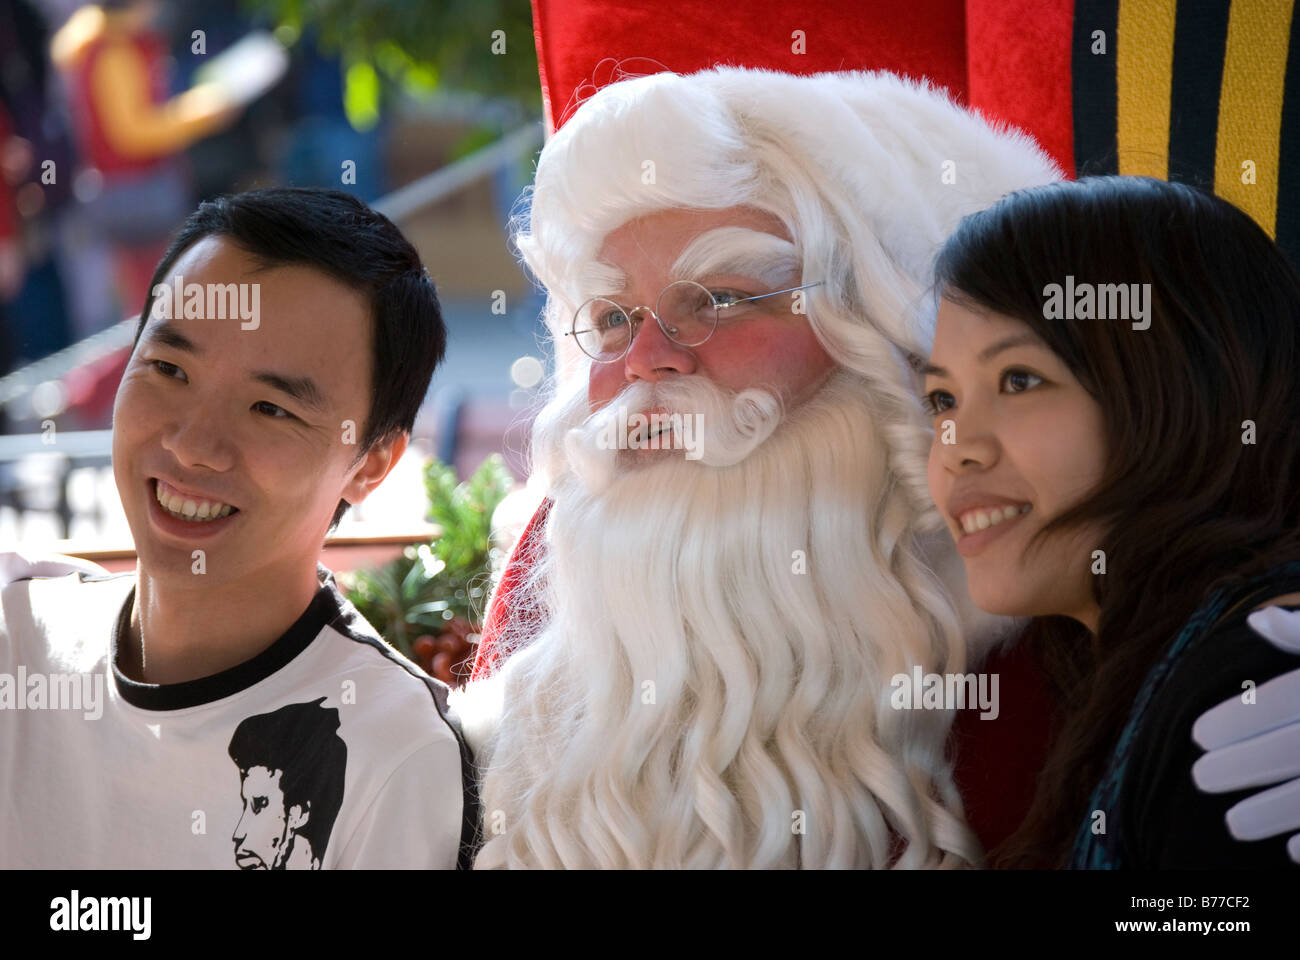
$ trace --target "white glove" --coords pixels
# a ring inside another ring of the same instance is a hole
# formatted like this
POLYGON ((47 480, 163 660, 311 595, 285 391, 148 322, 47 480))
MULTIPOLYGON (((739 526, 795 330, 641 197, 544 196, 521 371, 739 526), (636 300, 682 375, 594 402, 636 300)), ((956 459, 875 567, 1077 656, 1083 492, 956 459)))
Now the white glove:
MULTIPOLYGON (((1300 668, 1260 684, 1255 691, 1255 703, 1246 703, 1237 695, 1204 712, 1193 725, 1193 740, 1208 751, 1193 764, 1192 775, 1198 789, 1208 793, 1220 793, 1288 781, 1242 800, 1227 811, 1226 819, 1231 835, 1238 840, 1256 840, 1300 829, 1300 668)), ((1252 629, 1283 651, 1300 655, 1300 613, 1273 606, 1252 613, 1246 620, 1252 629)), ((1286 845, 1290 859, 1300 864, 1300 833, 1294 834, 1286 845)))

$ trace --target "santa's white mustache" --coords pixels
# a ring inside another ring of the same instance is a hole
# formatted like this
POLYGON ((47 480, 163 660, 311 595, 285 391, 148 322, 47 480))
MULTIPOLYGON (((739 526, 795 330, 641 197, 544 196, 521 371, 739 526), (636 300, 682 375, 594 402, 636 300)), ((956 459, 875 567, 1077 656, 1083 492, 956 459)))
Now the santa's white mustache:
MULTIPOLYGON (((592 493, 602 492, 617 474, 619 450, 646 446, 644 436, 628 436, 635 431, 644 431, 649 423, 684 425, 692 417, 689 458, 711 467, 731 466, 745 459, 771 435, 783 418, 784 410, 779 394, 757 388, 731 392, 703 376, 684 375, 657 382, 637 381, 628 386, 611 401, 565 434, 564 448, 570 466, 592 493)), ((676 448, 686 448, 679 441, 676 448)))

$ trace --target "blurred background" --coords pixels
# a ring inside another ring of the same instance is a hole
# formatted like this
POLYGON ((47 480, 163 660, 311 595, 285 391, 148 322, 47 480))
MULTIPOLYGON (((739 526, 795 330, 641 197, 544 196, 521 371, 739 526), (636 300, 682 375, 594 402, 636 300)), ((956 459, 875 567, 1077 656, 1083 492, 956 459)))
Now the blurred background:
POLYGON ((150 277, 172 233, 203 198, 269 185, 321 186, 350 191, 393 219, 418 249, 439 290, 449 333, 448 353, 422 408, 408 454, 377 493, 344 519, 321 558, 355 594, 376 626, 431 669, 434 652, 465 654, 486 593, 491 512, 525 473, 524 449, 539 387, 551 363, 540 316, 542 301, 508 244, 508 227, 542 142, 542 106, 529 0, 461 0, 420 4, 391 0, 201 0, 174 4, 140 0, 86 5, 66 0, 0 0, 0 549, 83 555, 112 570, 134 569, 135 556, 111 472, 111 410, 150 277), (429 643, 450 631, 464 642, 429 643))

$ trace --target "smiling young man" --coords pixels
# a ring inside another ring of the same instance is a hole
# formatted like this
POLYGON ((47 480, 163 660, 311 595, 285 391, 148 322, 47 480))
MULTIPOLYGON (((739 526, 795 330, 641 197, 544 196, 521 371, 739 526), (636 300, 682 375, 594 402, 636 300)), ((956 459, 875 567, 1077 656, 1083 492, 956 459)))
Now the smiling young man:
POLYGON ((400 458, 446 339, 436 294, 416 252, 389 221, 345 193, 283 188, 246 193, 203 204, 188 220, 159 265, 114 407, 114 475, 139 555, 136 573, 102 578, 77 575, 16 580, 4 589, 0 626, 0 674, 104 676, 102 717, 64 709, 11 713, 0 724, 0 779, 12 785, 0 823, 0 867, 451 867, 467 864, 478 822, 468 752, 446 703, 446 690, 386 645, 341 594, 318 558, 325 535, 346 509, 372 493, 400 458))

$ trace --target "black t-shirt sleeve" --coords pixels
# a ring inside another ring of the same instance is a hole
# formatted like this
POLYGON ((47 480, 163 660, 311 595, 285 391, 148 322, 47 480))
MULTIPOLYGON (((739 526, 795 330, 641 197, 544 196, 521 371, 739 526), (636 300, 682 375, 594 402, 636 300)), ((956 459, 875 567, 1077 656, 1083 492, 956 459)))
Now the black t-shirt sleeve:
POLYGON ((1192 765, 1206 752, 1192 740, 1192 725, 1205 710, 1242 693, 1247 679, 1257 686, 1276 676, 1300 668, 1300 657, 1279 650, 1248 627, 1241 613, 1184 652, 1152 700, 1133 744, 1129 770, 1120 796, 1124 815, 1124 841, 1126 865, 1139 869, 1215 868, 1242 869, 1297 867, 1287 856, 1286 843, 1292 831, 1253 842, 1233 839, 1225 819, 1226 812, 1238 802, 1270 787, 1255 787, 1229 793, 1211 794, 1200 791, 1192 780, 1192 765))

